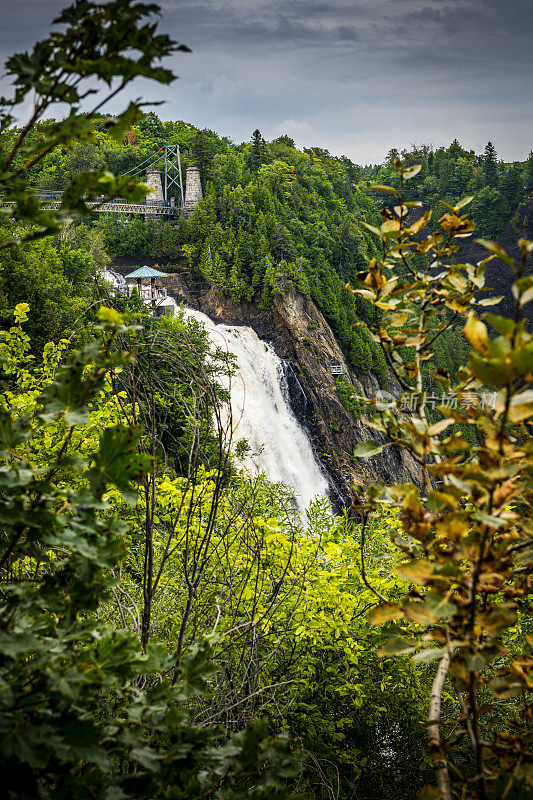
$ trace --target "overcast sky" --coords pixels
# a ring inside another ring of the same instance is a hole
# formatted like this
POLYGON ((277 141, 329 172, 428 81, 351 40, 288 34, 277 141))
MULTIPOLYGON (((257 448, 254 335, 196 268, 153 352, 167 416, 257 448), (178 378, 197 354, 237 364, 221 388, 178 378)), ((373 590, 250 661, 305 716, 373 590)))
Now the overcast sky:
MULTIPOLYGON (((391 147, 401 148, 413 143, 448 144, 456 136, 463 145, 481 152, 490 138, 504 160, 524 160, 533 146, 533 0, 286 0, 160 0, 163 10, 161 29, 192 48, 192 54, 177 54, 171 65, 181 78, 169 88, 155 90, 144 82, 132 94, 167 101, 156 110, 163 119, 183 119, 239 141, 247 140, 258 126, 267 140, 286 132, 300 146, 321 145, 336 154, 345 154, 358 163, 381 162, 391 147)), ((0 57, 30 47, 37 38, 43 38, 55 11, 65 4, 54 0, 1 0, 0 57)))

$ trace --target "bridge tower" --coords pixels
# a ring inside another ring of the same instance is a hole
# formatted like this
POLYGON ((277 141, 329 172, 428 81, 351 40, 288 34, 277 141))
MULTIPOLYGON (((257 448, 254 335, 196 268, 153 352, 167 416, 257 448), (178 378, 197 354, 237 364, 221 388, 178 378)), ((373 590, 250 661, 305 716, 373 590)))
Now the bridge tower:
POLYGON ((169 190, 174 186, 180 189, 181 206, 184 206, 184 198, 183 183, 181 169, 180 154, 179 145, 164 145, 164 152, 165 163, 164 172, 164 196, 165 204, 169 205, 169 190))
POLYGON ((153 169, 147 170, 147 177, 146 184, 152 189, 154 193, 149 193, 146 198, 146 205, 161 206, 165 204, 165 199, 163 193, 161 174, 160 170, 153 169))
POLYGON ((183 215, 188 219, 196 207, 196 206, 203 198, 202 188, 201 184, 199 167, 194 166, 187 166, 186 178, 185 199, 183 210, 183 215))

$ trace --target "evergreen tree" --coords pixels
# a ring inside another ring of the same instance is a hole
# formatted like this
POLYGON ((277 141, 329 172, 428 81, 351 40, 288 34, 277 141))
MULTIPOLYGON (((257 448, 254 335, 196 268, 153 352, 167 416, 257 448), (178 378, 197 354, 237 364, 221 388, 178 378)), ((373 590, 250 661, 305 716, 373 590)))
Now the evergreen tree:
POLYGON ((489 187, 496 187, 498 183, 497 156, 496 150, 493 144, 489 141, 485 148, 483 159, 483 166, 485 181, 489 187))
POLYGON ((206 188, 206 181, 210 179, 211 175, 211 170, 216 150, 216 135, 206 129, 204 129, 197 132, 192 143, 192 154, 196 165, 199 169, 204 193, 206 188))
POLYGON ((523 193, 523 184, 522 169, 520 163, 512 163, 506 171, 500 183, 500 190, 505 196, 509 203, 514 206, 519 203, 523 193))
POLYGON ((252 144, 250 162, 251 171, 257 172, 263 162, 265 154, 265 141, 262 136, 260 131, 257 128, 252 135, 252 144))
POLYGON ((349 353, 348 358, 350 364, 353 368, 358 369, 364 372, 369 372, 372 368, 372 352, 369 343, 359 329, 356 329, 353 334, 352 343, 349 353))
POLYGON ((449 154, 453 157, 457 158, 462 155, 464 151, 459 142, 455 137, 448 149, 449 154))
POLYGON ((525 163, 523 173, 524 185, 527 191, 533 189, 533 149, 529 155, 525 163))

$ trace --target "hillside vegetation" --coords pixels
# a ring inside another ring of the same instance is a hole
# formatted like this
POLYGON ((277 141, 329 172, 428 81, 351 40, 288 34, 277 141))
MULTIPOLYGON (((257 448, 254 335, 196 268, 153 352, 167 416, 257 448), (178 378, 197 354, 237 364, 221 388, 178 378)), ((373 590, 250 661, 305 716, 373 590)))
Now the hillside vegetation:
MULTIPOLYGON (((397 184, 397 175, 392 164, 395 151, 390 151, 384 164, 365 168, 318 147, 300 151, 286 135, 267 143, 256 130, 250 142, 237 145, 211 131, 197 129, 185 122, 164 122, 150 112, 118 143, 98 124, 92 141, 58 149, 46 157, 31 173, 31 182, 38 190, 60 189, 82 169, 109 169, 117 173, 134 170, 165 144, 180 144, 184 175, 188 163, 200 166, 205 197, 188 222, 165 223, 117 215, 95 215, 93 220, 70 227, 58 240, 60 254, 73 249, 89 250, 96 265, 104 264, 107 253, 139 260, 148 257, 171 268, 187 272, 190 282, 209 281, 238 301, 254 301, 268 308, 270 295, 294 288, 313 297, 331 325, 352 367, 384 377, 385 367, 382 352, 370 336, 366 326, 372 322, 371 306, 363 299, 347 294, 344 287, 366 266, 366 258, 377 254, 376 245, 364 224, 378 225, 380 207, 393 204, 388 195, 370 190, 373 184, 397 184)), ((441 201, 453 203, 470 193, 475 195, 471 214, 481 235, 496 238, 509 218, 518 219, 525 204, 526 186, 532 183, 533 156, 524 164, 499 162, 491 145, 481 156, 465 150, 455 141, 447 148, 414 148, 401 154, 405 164, 422 163, 422 169, 409 191, 428 205, 438 204, 433 219, 447 210, 441 201)), ((467 355, 461 337, 452 326, 437 346, 436 363, 454 372, 467 355)), ((24 291, 12 291, 7 280, 7 308, 25 297, 24 291)))
POLYGON ((524 800, 533 787, 533 629, 531 624, 533 423, 533 340, 523 317, 533 298, 533 242, 521 238, 514 258, 493 241, 479 241, 487 257, 478 264, 457 264, 459 244, 476 229, 458 196, 478 182, 478 230, 496 235, 503 219, 520 208, 533 166, 501 164, 490 147, 479 157, 459 147, 401 154, 376 167, 360 167, 317 148, 300 152, 286 136, 265 144, 259 132, 241 146, 181 122, 162 122, 133 103, 117 116, 102 117, 101 106, 137 76, 166 85, 175 78, 159 61, 186 48, 157 33, 153 6, 126 0, 82 1, 63 11, 52 36, 6 62, 15 97, 0 100, 0 191, 3 196, 0 262, 0 771, 7 800, 354 800, 524 800), (224 348, 215 349, 202 326, 182 315, 157 318, 138 299, 113 298, 100 270, 117 253, 136 259, 150 256, 181 272, 192 287, 210 282, 240 303, 268 304, 273 295, 294 289, 311 295, 326 315, 353 368, 391 376, 415 398, 409 416, 394 403, 385 410, 352 395, 348 378, 336 382, 339 400, 355 419, 373 407, 366 421, 379 440, 358 443, 348 459, 375 458, 392 444, 409 453, 421 475, 421 487, 410 483, 353 485, 350 508, 335 516, 326 497, 315 498, 302 521, 291 488, 242 470, 243 446, 234 449, 229 389, 236 365, 224 348), (147 188, 117 174, 134 168, 164 143, 180 142, 184 163, 200 166, 206 196, 189 219, 166 224, 91 213, 86 203, 97 198, 141 201, 147 188), (497 262, 511 274, 513 316, 488 314, 480 297, 486 264, 497 262), (440 388, 458 401, 434 413, 424 392, 430 368, 440 388), (445 214, 430 219, 415 199, 418 191, 425 206, 443 192, 445 214), (61 207, 51 212, 34 192, 63 188, 61 207), (30 102, 35 112, 25 127, 15 125, 30 102), (368 186, 386 182, 384 205, 368 186), (101 88, 92 111, 84 111, 96 84, 101 88))

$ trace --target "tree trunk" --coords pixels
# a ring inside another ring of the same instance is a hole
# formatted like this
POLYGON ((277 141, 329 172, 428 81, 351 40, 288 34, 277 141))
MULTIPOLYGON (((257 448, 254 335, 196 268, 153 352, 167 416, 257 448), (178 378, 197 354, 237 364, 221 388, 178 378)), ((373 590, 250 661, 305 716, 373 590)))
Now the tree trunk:
POLYGON ((451 800, 451 788, 447 763, 443 753, 439 730, 441 699, 444 683, 447 676, 450 660, 450 654, 448 651, 440 661, 436 675, 432 685, 430 700, 428 720, 428 733, 430 748, 430 754, 436 774, 437 786, 440 792, 442 800, 451 800))

